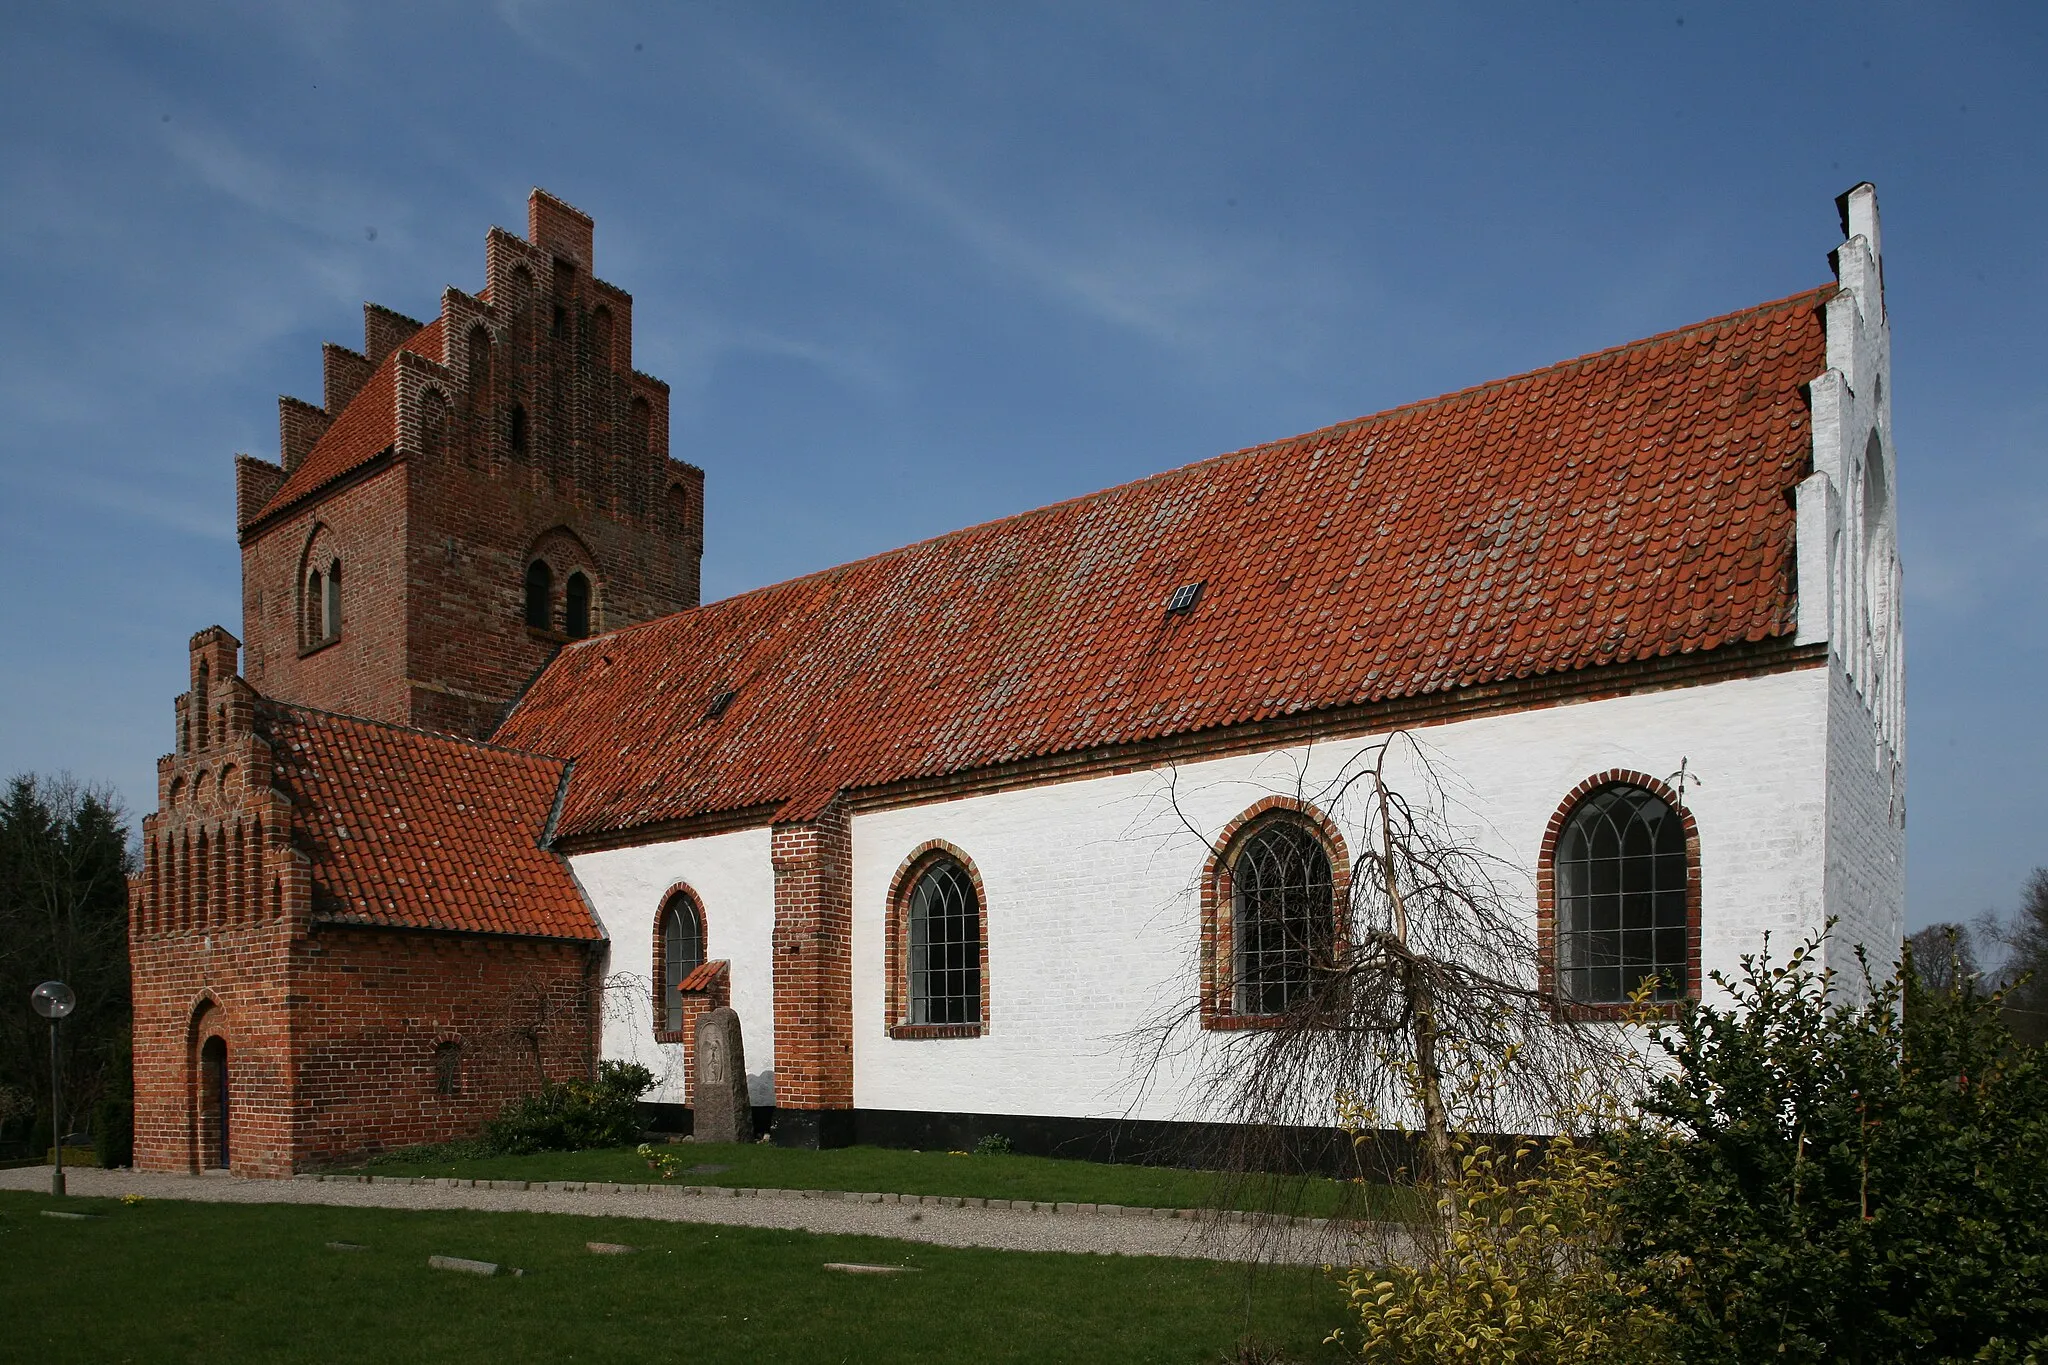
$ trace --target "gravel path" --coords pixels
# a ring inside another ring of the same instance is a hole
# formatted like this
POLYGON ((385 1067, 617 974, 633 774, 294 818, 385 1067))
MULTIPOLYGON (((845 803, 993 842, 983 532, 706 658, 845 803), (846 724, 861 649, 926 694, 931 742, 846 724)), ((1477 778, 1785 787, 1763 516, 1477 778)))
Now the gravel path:
MULTIPOLYGON (((988 1207, 1005 1202, 926 1196, 684 1186, 429 1180, 341 1177, 269 1180, 82 1169, 66 1171, 70 1193, 111 1198, 131 1193, 153 1198, 251 1204, 297 1203, 404 1209, 470 1209, 501 1212, 530 1212, 785 1228, 1011 1250, 1138 1255, 1319 1264, 1342 1257, 1347 1243, 1343 1227, 1318 1220, 1261 1220, 1251 1215, 1203 1216, 1191 1211, 1083 1205, 988 1207)), ((0 1171, 0 1190, 48 1191, 50 1167, 27 1167, 0 1171)))

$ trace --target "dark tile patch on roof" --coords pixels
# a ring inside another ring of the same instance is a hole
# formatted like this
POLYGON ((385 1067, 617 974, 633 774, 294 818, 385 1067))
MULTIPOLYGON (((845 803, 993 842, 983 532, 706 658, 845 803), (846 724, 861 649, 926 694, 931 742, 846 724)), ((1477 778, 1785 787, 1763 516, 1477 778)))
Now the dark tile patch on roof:
POLYGON ((275 752, 279 780, 292 797, 294 838, 311 856, 315 918, 339 923, 590 940, 603 937, 563 858, 541 845, 566 770, 566 763, 448 736, 266 701, 262 723, 275 752))
POLYGON ((1570 362, 1240 452, 735 597, 567 648, 536 682, 496 737, 501 742, 577 760, 559 831, 565 838, 771 803, 790 819, 815 812, 833 792, 1308 712, 1786 636, 1794 630, 1792 489, 1808 467, 1811 422, 1802 387, 1826 369, 1822 308, 1833 285, 1570 362), (1203 581, 1200 611, 1169 616, 1159 609, 1177 585, 1203 581), (716 725, 705 723, 704 697, 730 686, 738 696, 716 725))

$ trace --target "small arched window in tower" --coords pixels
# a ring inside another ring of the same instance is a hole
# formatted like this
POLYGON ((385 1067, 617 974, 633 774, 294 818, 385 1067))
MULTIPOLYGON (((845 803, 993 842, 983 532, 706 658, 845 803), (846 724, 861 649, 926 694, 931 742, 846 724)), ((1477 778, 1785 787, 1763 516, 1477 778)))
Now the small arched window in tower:
POLYGON ((516 456, 524 454, 527 448, 527 417, 524 405, 516 402, 511 405, 507 419, 507 444, 511 453, 516 456))
POLYGON ((308 646, 324 640, 325 574, 320 570, 315 568, 309 575, 305 587, 303 621, 304 640, 308 646))
POLYGON ((683 1010, 679 990, 682 983, 705 959, 704 931, 701 915, 687 892, 678 891, 669 897, 662 910, 663 1004, 664 1032, 677 1033, 683 1028, 683 1010))
POLYGON ((590 321, 590 355, 593 366, 604 369, 613 368, 614 328, 612 314, 608 308, 600 307, 593 311, 590 321))
POLYGON ((1330 853, 1314 830, 1297 818, 1270 819, 1244 842, 1231 864, 1234 1009, 1240 1015, 1278 1015, 1307 998, 1314 988, 1314 966, 1331 956, 1337 920, 1330 853))
POLYGON ((525 578, 525 623, 532 628, 546 631, 552 628, 552 572, 544 561, 536 559, 528 567, 525 578))
POLYGON ((1591 792, 1572 812, 1556 845, 1557 961, 1563 995, 1573 1003, 1622 1004, 1650 977, 1655 977, 1655 1000, 1677 1000, 1689 993, 1689 859, 1683 818, 1660 796, 1639 786, 1619 782, 1591 792))
POLYGON ((572 572, 567 578, 565 586, 565 630, 570 637, 580 639, 589 636, 592 630, 591 591, 590 581, 582 572, 572 572))
POLYGON ((327 573, 324 594, 321 600, 322 640, 332 640, 340 638, 342 625, 342 567, 339 559, 332 560, 327 573))

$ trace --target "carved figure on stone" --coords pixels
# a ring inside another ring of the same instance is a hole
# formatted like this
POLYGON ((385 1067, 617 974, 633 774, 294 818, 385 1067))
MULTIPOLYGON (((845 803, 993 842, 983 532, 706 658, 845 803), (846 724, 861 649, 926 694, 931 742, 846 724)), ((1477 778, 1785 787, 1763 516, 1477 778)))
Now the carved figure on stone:
POLYGON ((752 1121, 739 1016, 730 1006, 707 1011, 696 1023, 693 1098, 693 1130, 697 1139, 707 1142, 744 1142, 752 1139, 752 1121))

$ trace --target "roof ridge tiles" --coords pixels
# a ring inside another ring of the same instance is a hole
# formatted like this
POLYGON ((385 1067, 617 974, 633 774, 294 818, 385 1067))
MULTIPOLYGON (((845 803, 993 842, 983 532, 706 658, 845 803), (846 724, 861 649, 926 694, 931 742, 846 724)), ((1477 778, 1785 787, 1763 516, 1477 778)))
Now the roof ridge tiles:
POLYGON ((573 759, 447 732, 313 706, 305 703, 284 701, 259 695, 259 704, 272 710, 302 713, 317 719, 342 721, 430 740, 444 741, 459 748, 481 750, 516 758, 531 759, 546 763, 568 766, 573 764, 573 759))
POLYGON ((564 653, 653 628, 686 616, 701 616, 726 606, 866 566, 899 555, 1090 502, 1319 437, 1345 433, 1549 375, 1563 375, 1598 361, 1803 304, 1826 302, 1840 287, 1830 283, 1632 341, 1585 353, 1513 375, 1457 389, 1280 438, 1222 452, 1120 483, 975 523, 734 594, 730 596, 573 642, 565 647, 564 653))

